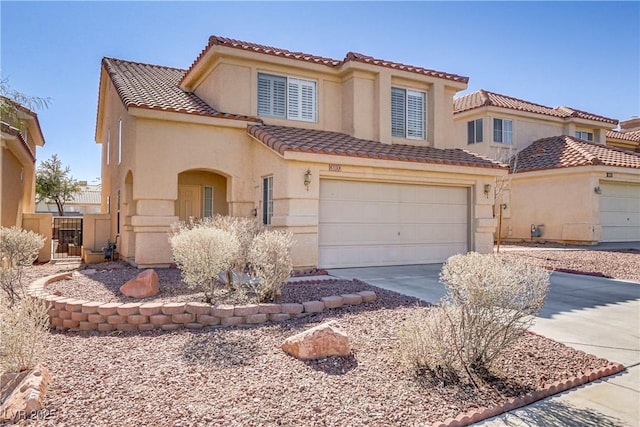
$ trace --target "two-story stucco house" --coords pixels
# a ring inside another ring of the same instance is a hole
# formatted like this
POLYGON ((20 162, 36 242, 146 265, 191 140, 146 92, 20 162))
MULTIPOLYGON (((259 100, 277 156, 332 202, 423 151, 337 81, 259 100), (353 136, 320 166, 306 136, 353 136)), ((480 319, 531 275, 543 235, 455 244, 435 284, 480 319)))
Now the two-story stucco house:
POLYGON ((511 161, 511 173, 502 193, 497 196, 497 216, 502 218, 501 235, 507 240, 547 240, 570 243, 589 243, 640 240, 640 153, 635 152, 639 139, 636 130, 638 119, 622 122, 620 132, 612 129, 618 125, 617 120, 567 107, 550 107, 487 91, 481 90, 456 98, 454 104, 454 118, 456 125, 456 147, 465 147, 470 151, 503 161, 511 161))
POLYGON ((2 96, 2 103, 10 103, 15 114, 3 115, 1 124, 0 173, 0 225, 5 227, 16 226, 22 227, 23 222, 23 214, 35 212, 35 176, 36 146, 43 146, 45 142, 37 114, 31 110, 2 96), (12 118, 18 122, 11 122, 11 116, 16 115, 12 118))
POLYGON ((454 146, 453 95, 467 87, 467 77, 350 53, 338 60, 214 36, 187 70, 109 58, 102 60, 97 119, 96 141, 102 145, 102 210, 110 215, 109 239, 118 239, 118 249, 122 258, 140 267, 168 265, 172 261, 168 238, 172 222, 219 213, 251 217, 272 227, 289 229, 297 239, 293 254, 295 267, 336 267, 441 262, 451 255, 471 250, 491 252, 496 221, 492 214, 493 196, 491 188, 497 177, 507 175, 506 166, 454 146))

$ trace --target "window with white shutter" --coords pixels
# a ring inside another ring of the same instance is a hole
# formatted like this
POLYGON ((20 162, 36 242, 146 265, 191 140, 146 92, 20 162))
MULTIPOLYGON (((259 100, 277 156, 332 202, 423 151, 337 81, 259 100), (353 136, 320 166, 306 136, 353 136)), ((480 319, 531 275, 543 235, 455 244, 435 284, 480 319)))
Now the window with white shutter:
POLYGON ((316 122, 316 111, 317 99, 316 82, 297 78, 277 76, 263 73, 258 73, 258 115, 282 118, 293 120, 308 121, 316 122))
POLYGON ((426 139, 426 93, 412 90, 398 88, 392 87, 391 108, 392 136, 397 137, 413 139, 426 139))

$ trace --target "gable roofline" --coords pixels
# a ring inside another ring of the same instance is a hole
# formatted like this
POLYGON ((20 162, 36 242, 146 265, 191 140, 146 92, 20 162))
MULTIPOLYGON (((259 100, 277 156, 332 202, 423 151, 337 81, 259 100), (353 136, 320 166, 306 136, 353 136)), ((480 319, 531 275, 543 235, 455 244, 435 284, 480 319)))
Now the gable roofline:
POLYGON ((480 90, 458 97, 454 99, 454 115, 484 107, 494 107, 537 114, 540 114, 567 120, 574 118, 597 121, 614 125, 618 125, 618 120, 587 112, 566 106, 552 107, 489 91, 480 88, 480 90))
POLYGON ((554 169, 559 169, 586 166, 607 166, 640 169, 640 154, 631 152, 620 148, 581 139, 566 135, 560 135, 537 140, 520 152, 517 157, 517 165, 516 170, 511 172, 516 174, 520 173, 554 169))
POLYGON ((415 73, 462 83, 468 83, 469 77, 424 68, 380 59, 354 52, 348 52, 343 60, 339 60, 301 52, 297 52, 271 46, 238 40, 220 36, 213 35, 209 37, 208 43, 188 69, 178 84, 182 86, 191 73, 211 49, 215 46, 222 46, 268 55, 313 63, 323 65, 331 68, 336 69, 341 67, 349 62, 358 62, 415 73))
MULTIPOLYGON (((37 133, 36 138, 36 145, 42 146, 46 143, 44 136, 39 120, 37 113, 29 108, 3 95, 0 95, 1 100, 4 102, 9 103, 17 110, 27 115, 28 116, 27 123, 24 124, 28 127, 28 122, 33 122, 35 132, 37 133)), ((14 126, 8 125, 12 128, 14 126)))
POLYGON ((606 137, 608 138, 634 142, 640 142, 640 130, 636 131, 631 131, 625 132, 613 130, 606 131, 606 137))
POLYGON ((16 138, 20 143, 20 145, 28 155, 33 162, 35 162, 36 158, 35 154, 24 139, 21 130, 9 124, 4 122, 0 122, 0 130, 1 132, 12 136, 16 138))

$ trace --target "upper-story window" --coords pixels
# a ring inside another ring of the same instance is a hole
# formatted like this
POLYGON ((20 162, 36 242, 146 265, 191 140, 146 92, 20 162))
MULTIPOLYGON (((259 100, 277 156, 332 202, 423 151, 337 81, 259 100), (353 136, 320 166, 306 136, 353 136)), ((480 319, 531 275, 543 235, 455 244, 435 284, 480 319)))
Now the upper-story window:
POLYGON ((425 139, 426 135, 426 93, 413 90, 392 87, 391 100, 391 118, 392 136, 396 137, 414 139, 425 139))
POLYGON ((512 144, 513 125, 511 120, 501 119, 493 119, 494 133, 493 141, 497 143, 512 144))
POLYGON ((483 141, 483 118, 473 120, 467 122, 468 134, 468 138, 467 143, 470 144, 479 143, 483 141))
POLYGON ((280 76, 262 73, 258 73, 258 115, 294 120, 316 122, 317 98, 316 82, 297 78, 280 76))
POLYGON ((581 139, 589 141, 593 141, 593 134, 592 132, 576 131, 575 134, 576 137, 581 139))

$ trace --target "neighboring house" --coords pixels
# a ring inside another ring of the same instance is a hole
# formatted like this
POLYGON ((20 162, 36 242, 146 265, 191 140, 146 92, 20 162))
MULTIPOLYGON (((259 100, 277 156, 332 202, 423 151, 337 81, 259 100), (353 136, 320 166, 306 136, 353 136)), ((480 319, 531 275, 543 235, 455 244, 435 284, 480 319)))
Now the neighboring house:
POLYGON ((35 203, 35 176, 36 146, 43 146, 45 142, 36 113, 25 107, 16 103, 2 96, 2 102, 11 103, 17 111, 17 118, 21 123, 9 123, 10 119, 3 115, 0 125, 1 129, 0 170, 0 225, 5 227, 16 226, 22 227, 23 213, 34 213, 35 203))
POLYGON ((337 60, 214 36, 188 70, 107 58, 102 60, 95 141, 102 144, 102 210, 111 216, 110 240, 118 239, 118 250, 123 258, 140 267, 168 265, 172 261, 168 238, 172 224, 179 220, 221 214, 256 216, 256 220, 275 228, 291 230, 297 242, 292 251, 295 267, 338 267, 442 262, 452 254, 470 251, 491 252, 496 221, 492 214, 494 181, 507 173, 506 166, 454 147, 453 95, 467 87, 467 77, 376 59, 352 52, 337 60))
POLYGON ((502 237, 506 240, 527 240, 534 239, 573 243, 589 243, 640 240, 640 155, 633 152, 638 146, 638 129, 629 129, 630 125, 638 125, 638 120, 623 122, 622 131, 614 131, 616 120, 566 107, 550 107, 487 91, 481 90, 455 99, 454 103, 456 127, 456 146, 502 161, 511 160, 511 173, 503 192, 495 197, 497 206, 502 206, 502 237))
POLYGON ((636 117, 632 117, 631 119, 620 122, 620 130, 616 130, 608 131, 606 135, 606 144, 617 147, 630 151, 640 153, 640 118, 636 117))
MULTIPOLYGON (((80 216, 86 214, 97 214, 101 212, 101 185, 87 185, 87 181, 80 181, 80 190, 73 195, 73 200, 65 202, 64 207, 65 216, 80 216)), ((36 204, 36 212, 46 212, 51 213, 55 216, 59 216, 59 212, 56 204, 41 201, 36 204)))

